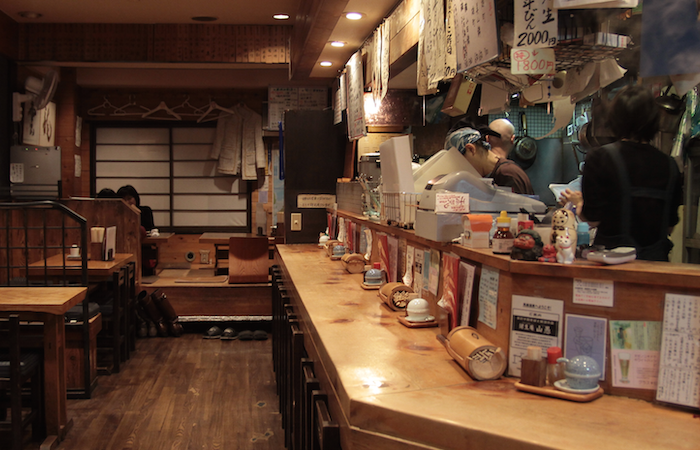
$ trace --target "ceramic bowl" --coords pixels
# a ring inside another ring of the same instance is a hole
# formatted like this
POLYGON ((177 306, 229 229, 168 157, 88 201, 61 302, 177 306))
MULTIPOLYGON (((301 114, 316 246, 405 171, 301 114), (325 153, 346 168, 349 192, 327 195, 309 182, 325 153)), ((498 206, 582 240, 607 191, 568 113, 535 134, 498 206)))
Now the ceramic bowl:
POLYGON ((598 363, 591 357, 583 355, 579 355, 568 360, 560 357, 559 361, 566 362, 566 367, 564 372, 569 386, 573 389, 592 389, 597 386, 601 373, 598 363))

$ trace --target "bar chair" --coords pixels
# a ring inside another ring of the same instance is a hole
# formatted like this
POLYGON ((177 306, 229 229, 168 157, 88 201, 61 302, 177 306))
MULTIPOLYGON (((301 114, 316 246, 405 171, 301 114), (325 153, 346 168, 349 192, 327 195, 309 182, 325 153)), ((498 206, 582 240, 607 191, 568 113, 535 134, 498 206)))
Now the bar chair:
POLYGON ((113 273, 112 279, 103 290, 93 295, 93 300, 100 305, 103 327, 97 338, 98 373, 105 375, 121 372, 121 363, 126 361, 128 343, 127 334, 126 304, 128 295, 127 284, 127 265, 113 273))
POLYGON ((43 439, 46 431, 43 404, 43 359, 41 353, 24 351, 20 335, 20 317, 14 313, 7 318, 0 318, 0 425, 4 428, 10 425, 12 438, 12 450, 22 450, 24 442, 24 431, 30 424, 32 429, 32 439, 37 440, 43 439), (31 410, 24 415, 22 397, 25 384, 30 384, 31 400, 31 410), (10 415, 7 421, 6 410, 5 393, 9 393, 10 415))

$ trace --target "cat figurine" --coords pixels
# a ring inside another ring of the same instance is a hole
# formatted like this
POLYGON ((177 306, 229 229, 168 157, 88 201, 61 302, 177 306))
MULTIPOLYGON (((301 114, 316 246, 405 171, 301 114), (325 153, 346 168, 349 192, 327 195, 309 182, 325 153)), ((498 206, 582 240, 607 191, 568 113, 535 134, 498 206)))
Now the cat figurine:
POLYGON ((576 250, 575 239, 570 235, 568 227, 563 234, 558 234, 556 237, 556 242, 555 246, 557 250, 556 258, 558 263, 563 264, 573 264, 575 257, 575 248, 576 250))
POLYGON ((552 231, 550 243, 552 244, 556 244, 557 235, 564 234, 566 230, 572 231, 575 236, 576 230, 576 216, 574 212, 564 208, 560 208, 555 211, 552 216, 551 227, 552 225, 552 231))

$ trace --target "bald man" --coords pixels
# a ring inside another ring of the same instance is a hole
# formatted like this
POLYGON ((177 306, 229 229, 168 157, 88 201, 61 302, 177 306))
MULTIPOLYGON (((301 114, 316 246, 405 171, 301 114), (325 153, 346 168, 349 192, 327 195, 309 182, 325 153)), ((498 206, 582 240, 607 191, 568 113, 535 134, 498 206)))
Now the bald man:
POLYGON ((492 135, 487 136, 487 140, 491 146, 491 150, 498 156, 504 159, 508 158, 510 152, 514 146, 514 126, 509 120, 502 118, 493 120, 489 125, 490 129, 500 134, 500 137, 490 136, 492 135))

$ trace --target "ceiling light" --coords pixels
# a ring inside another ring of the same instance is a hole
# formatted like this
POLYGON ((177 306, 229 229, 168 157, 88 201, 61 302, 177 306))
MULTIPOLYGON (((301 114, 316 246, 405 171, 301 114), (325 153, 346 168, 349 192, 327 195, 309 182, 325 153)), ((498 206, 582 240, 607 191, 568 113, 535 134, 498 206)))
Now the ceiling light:
POLYGON ((196 17, 192 17, 191 20, 201 22, 212 22, 218 20, 218 18, 213 16, 194 16, 196 17))
POLYGON ((350 12, 346 13, 346 18, 350 20, 359 20, 363 18, 363 14, 358 12, 350 12))
POLYGON ((273 18, 277 20, 286 20, 290 18, 291 17, 287 14, 277 14, 273 15, 273 18))
POLYGON ((343 41, 333 41, 329 44, 333 47, 336 47, 341 48, 339 47, 343 47, 347 44, 343 41))
POLYGON ((22 11, 17 13, 19 16, 28 19, 37 19, 42 17, 42 14, 36 12, 30 11, 22 11))
POLYGON ((320 62, 320 65, 324 67, 330 67, 332 66, 332 62, 330 61, 324 61, 320 62))

